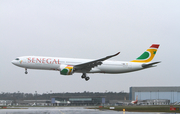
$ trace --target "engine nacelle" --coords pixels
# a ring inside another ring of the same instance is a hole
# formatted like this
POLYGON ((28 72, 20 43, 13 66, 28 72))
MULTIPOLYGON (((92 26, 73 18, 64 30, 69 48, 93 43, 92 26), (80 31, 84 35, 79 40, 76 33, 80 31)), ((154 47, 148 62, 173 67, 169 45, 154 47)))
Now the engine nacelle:
POLYGON ((65 65, 63 64, 61 65, 60 66, 60 74, 63 75, 72 75, 73 73, 73 66, 69 65, 65 65))

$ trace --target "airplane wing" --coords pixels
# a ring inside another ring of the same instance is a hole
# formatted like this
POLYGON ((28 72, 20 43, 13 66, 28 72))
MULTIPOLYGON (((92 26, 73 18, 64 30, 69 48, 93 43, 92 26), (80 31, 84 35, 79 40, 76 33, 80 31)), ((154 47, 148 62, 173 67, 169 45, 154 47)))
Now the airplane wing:
POLYGON ((96 60, 84 63, 80 64, 74 66, 74 72, 81 71, 79 72, 84 72, 85 73, 89 71, 93 68, 97 66, 102 64, 102 61, 104 61, 108 59, 118 55, 120 52, 117 53, 113 55, 107 56, 103 58, 96 60))

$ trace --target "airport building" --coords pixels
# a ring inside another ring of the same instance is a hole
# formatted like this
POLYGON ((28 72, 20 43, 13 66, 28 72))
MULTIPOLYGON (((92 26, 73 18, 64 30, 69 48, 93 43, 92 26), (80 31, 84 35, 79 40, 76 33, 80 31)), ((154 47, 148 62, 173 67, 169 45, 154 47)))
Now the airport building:
POLYGON ((0 100, 0 106, 8 106, 12 104, 12 100, 0 100))
POLYGON ((51 101, 49 100, 16 100, 16 103, 12 105, 21 106, 51 106, 51 101))
POLYGON ((103 96, 100 97, 86 96, 67 97, 65 96, 61 97, 63 96, 52 96, 51 98, 51 102, 53 105, 54 106, 92 106, 101 105, 105 103, 105 97, 103 96))
POLYGON ((170 100, 170 103, 179 103, 180 101, 180 86, 175 86, 173 87, 130 87, 129 100, 135 100, 136 98, 136 96, 138 96, 138 100, 148 100, 150 102, 151 100, 151 102, 155 100, 159 100, 155 102, 160 102, 160 100, 164 100, 164 103, 168 103, 170 100))

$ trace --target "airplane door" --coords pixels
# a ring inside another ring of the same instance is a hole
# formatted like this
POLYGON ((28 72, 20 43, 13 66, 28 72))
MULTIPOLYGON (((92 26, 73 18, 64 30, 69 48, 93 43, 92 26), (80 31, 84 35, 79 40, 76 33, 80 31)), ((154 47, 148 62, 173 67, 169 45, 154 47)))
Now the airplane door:
POLYGON ((22 62, 25 63, 27 63, 27 58, 23 58, 22 62))

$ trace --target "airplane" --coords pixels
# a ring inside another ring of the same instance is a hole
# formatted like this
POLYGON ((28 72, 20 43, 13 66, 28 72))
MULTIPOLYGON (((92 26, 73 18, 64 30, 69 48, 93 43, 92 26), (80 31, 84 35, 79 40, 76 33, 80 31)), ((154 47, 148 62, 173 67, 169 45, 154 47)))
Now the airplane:
POLYGON ((149 63, 154 57, 156 53, 159 46, 159 44, 152 44, 149 49, 148 49, 140 56, 136 59, 131 61, 112 61, 106 60, 118 55, 120 52, 117 53, 113 55, 107 56, 103 58, 95 60, 86 59, 68 58, 51 57, 35 56, 26 56, 18 57, 14 60, 12 60, 12 64, 13 64, 19 67, 25 68, 25 74, 28 74, 27 69, 33 69, 48 70, 52 70, 59 71, 61 75, 71 75, 75 73, 82 73, 82 74, 81 78, 85 79, 87 81, 91 78, 87 76, 87 73, 103 73, 114 74, 131 72, 145 69, 153 67, 157 66, 155 65, 161 62, 155 62, 149 63))
POLYGON ((136 100, 131 102, 133 104, 137 104, 138 102, 138 96, 136 96, 136 100))

